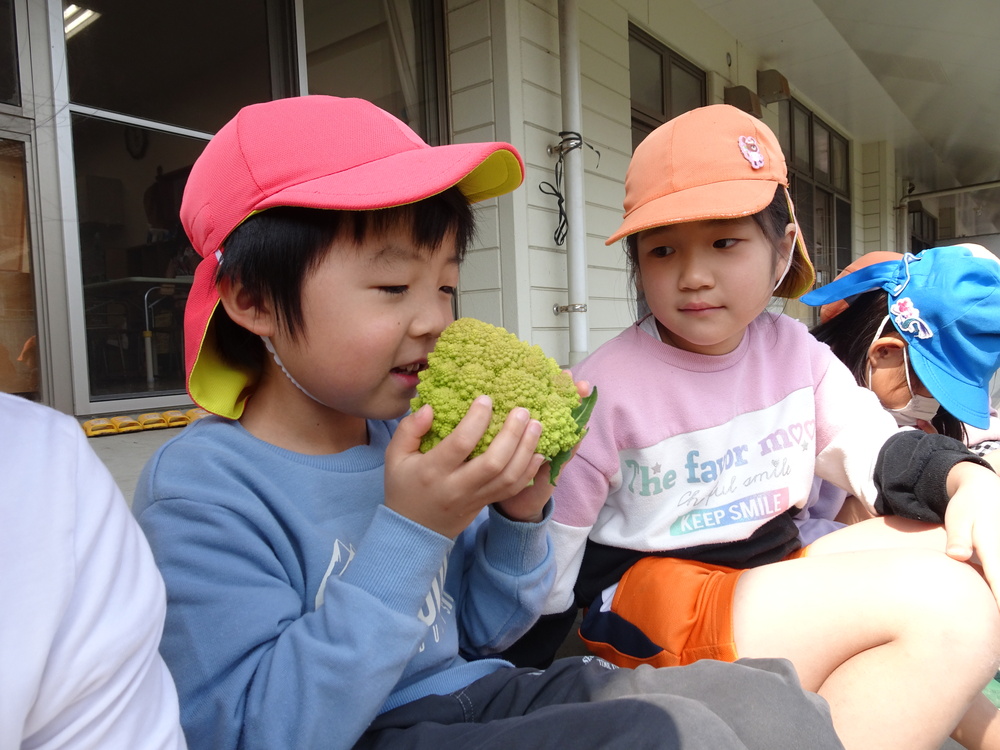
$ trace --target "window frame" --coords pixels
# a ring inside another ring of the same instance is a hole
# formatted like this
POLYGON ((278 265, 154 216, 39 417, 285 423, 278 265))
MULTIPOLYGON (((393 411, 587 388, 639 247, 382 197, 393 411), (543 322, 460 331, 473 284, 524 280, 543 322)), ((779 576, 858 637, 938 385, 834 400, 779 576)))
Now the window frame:
POLYGON ((630 94, 631 123, 633 146, 640 141, 639 135, 644 136, 660 125, 683 113, 683 111, 673 111, 670 78, 671 68, 675 65, 699 79, 700 87, 700 103, 696 106, 705 106, 707 102, 708 81, 707 72, 682 56, 634 24, 629 23, 629 43, 635 42, 643 45, 659 55, 661 61, 660 72, 662 108, 658 111, 638 106, 630 94))
MULTIPOLYGON (((817 285, 829 284, 853 259, 853 203, 851 195, 851 142, 802 103, 792 98, 779 103, 779 139, 786 158, 797 218, 817 274, 817 285), (817 163, 817 131, 826 137, 826 172, 817 163), (818 244, 815 234, 817 230, 824 232, 818 244), (808 190, 808 201, 794 199, 805 194, 808 190), (822 252, 817 254, 816 247, 822 248, 822 252)), ((809 308, 814 323, 818 321, 816 309, 809 308)))

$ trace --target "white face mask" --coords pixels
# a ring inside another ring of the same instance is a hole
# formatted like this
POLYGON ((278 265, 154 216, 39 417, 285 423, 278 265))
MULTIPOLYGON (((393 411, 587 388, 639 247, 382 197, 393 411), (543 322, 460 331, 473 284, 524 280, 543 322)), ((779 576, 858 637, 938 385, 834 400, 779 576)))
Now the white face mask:
MULTIPOLYGON (((886 409, 894 418, 898 426, 916 426, 918 420, 929 422, 937 415, 940 405, 936 399, 920 395, 913 392, 909 373, 910 369, 907 352, 908 348, 904 346, 903 351, 904 370, 910 399, 903 407, 896 409, 886 409)), ((889 318, 887 315, 883 320, 874 338, 872 343, 878 340, 889 318)), ((871 390, 871 366, 869 363, 868 372, 868 386, 871 390)))
POLYGON ((918 420, 929 422, 937 415, 940 405, 937 400, 917 394, 912 394, 909 402, 903 407, 899 409, 886 409, 894 418, 898 426, 916 426, 918 420))

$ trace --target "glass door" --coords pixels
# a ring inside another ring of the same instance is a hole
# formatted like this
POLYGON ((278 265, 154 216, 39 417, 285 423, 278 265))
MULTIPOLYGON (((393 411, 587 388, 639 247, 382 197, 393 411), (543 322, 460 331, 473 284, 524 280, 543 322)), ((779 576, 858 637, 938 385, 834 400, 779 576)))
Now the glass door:
POLYGON ((29 178, 26 141, 5 137, 0 132, 0 391, 17 394, 33 400, 38 400, 40 391, 38 329, 35 302, 35 282, 32 260, 29 214, 29 178))
POLYGON ((190 168, 212 134, 245 105, 289 94, 292 65, 281 55, 291 52, 288 15, 279 11, 288 5, 278 0, 150 0, 140 3, 81 0, 62 2, 77 217, 83 327, 76 335, 85 337, 89 400, 95 409, 144 408, 136 399, 155 397, 157 406, 185 399, 183 317, 198 256, 190 246, 179 220, 180 201, 190 168))

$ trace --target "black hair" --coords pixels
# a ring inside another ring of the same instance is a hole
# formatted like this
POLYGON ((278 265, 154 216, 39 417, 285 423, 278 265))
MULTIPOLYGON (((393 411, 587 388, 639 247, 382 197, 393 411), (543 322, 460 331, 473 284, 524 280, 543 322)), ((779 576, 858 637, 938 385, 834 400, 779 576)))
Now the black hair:
MULTIPOLYGON (((274 309, 279 322, 290 336, 305 326, 301 304, 301 291, 306 275, 323 261, 337 239, 342 237, 360 247, 369 237, 377 237, 399 227, 409 228, 413 241, 418 248, 432 253, 449 233, 454 232, 459 260, 463 258, 475 235, 474 214, 469 202, 456 186, 416 203, 391 208, 357 211, 326 210, 296 207, 276 207, 252 216, 232 231, 223 244, 222 259, 216 277, 216 284, 224 278, 240 283, 254 305, 270 304, 274 309)), ((264 351, 263 343, 257 335, 233 322, 220 304, 213 316, 217 346, 222 357, 230 366, 253 370, 259 368, 264 351)))
MULTIPOLYGON (((867 368, 868 350, 886 315, 888 307, 888 293, 880 288, 860 294, 853 298, 845 309, 825 322, 814 327, 811 332, 820 341, 827 344, 833 352, 848 368, 859 385, 867 387, 867 368)), ((961 421, 941 406, 931 423, 938 432, 961 441, 965 439, 965 428, 961 421)), ((916 376, 911 367, 911 376, 916 376)))
MULTIPOLYGON (((776 248, 784 236, 787 225, 793 222, 784 187, 779 184, 771 201, 765 208, 751 216, 771 245, 776 248)), ((638 233, 633 233, 625 238, 628 278, 635 292, 640 311, 646 309, 644 295, 636 285, 639 270, 638 255, 638 233)), ((786 287, 794 283, 798 276, 798 272, 803 262, 794 245, 790 250, 792 257, 788 271, 778 288, 773 292, 773 296, 785 296, 786 287)))

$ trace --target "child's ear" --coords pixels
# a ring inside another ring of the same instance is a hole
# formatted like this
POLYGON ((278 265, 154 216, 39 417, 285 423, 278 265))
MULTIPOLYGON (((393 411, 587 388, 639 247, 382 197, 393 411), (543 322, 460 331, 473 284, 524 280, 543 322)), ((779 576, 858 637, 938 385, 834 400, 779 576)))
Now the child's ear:
POLYGON ((904 362, 903 352, 906 346, 904 342, 894 336, 882 336, 874 341, 870 346, 868 352, 868 362, 872 369, 894 369, 903 366, 904 362))
POLYGON ((231 320, 240 326, 260 336, 272 336, 276 333, 275 318, 270 305, 266 302, 254 303, 250 295, 242 284, 224 276, 220 281, 218 287, 220 302, 231 320))
POLYGON ((790 269, 791 259, 791 255, 794 251, 794 246, 796 238, 796 226, 793 222, 786 225, 784 233, 780 239, 777 248, 779 256, 778 262, 775 266, 775 274, 774 283, 777 285, 782 278, 787 276, 786 267, 790 269))

